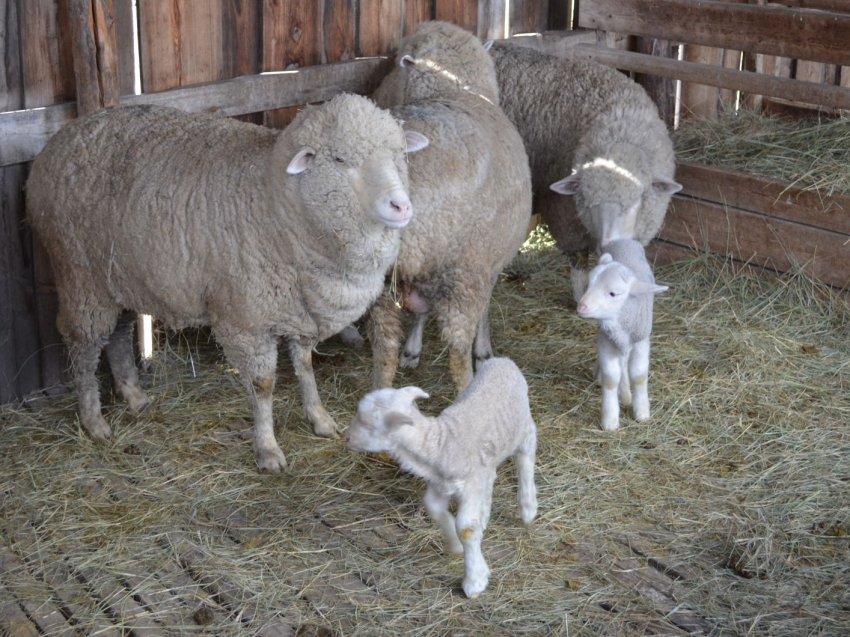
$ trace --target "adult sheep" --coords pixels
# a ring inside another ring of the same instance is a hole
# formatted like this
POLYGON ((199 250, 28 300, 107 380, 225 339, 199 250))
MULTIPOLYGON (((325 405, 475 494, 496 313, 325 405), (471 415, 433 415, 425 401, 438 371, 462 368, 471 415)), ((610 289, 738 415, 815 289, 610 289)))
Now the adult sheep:
POLYGON ((174 329, 208 324, 251 395, 254 417, 254 451, 260 469, 276 473, 287 466, 273 432, 272 401, 279 336, 286 338, 301 389, 305 414, 319 436, 333 436, 338 428, 319 400, 311 363, 311 348, 361 315, 382 291, 386 272, 398 253, 399 231, 411 218, 405 152, 423 147, 428 141, 416 132, 407 134, 393 117, 361 96, 341 95, 322 106, 302 111, 285 131, 157 106, 116 107, 70 122, 53 137, 34 162, 27 187, 27 214, 54 264, 59 302, 58 327, 69 348, 76 383, 82 424, 95 439, 108 439, 112 431, 102 414, 95 372, 104 347, 118 392, 137 411, 149 402, 139 383, 132 352, 133 312, 151 313, 174 329))
MULTIPOLYGON (((491 292, 499 273, 518 251, 526 234, 531 210, 531 192, 528 162, 521 138, 498 106, 498 88, 492 62, 484 46, 475 36, 457 26, 442 22, 425 22, 400 43, 396 68, 385 78, 375 95, 376 102, 404 121, 407 128, 422 133, 431 141, 427 150, 410 157, 411 199, 417 214, 403 233, 394 278, 395 286, 372 308, 372 335, 375 389, 391 386, 397 366, 401 326, 401 305, 414 312, 421 346, 421 327, 428 312, 433 312, 441 326, 443 340, 447 342, 450 372, 459 391, 472 380, 472 346, 479 361, 491 357, 487 316, 491 292)), ((418 362, 419 352, 406 347, 402 363, 410 367, 418 362)))
POLYGON ((675 156, 666 125, 659 117, 657 108, 642 87, 617 70, 595 62, 557 58, 508 42, 494 42, 490 49, 499 82, 502 108, 517 128, 525 143, 531 167, 536 212, 541 214, 561 250, 570 255, 594 249, 616 239, 635 239, 645 245, 659 233, 671 196, 682 187, 674 181, 675 156))

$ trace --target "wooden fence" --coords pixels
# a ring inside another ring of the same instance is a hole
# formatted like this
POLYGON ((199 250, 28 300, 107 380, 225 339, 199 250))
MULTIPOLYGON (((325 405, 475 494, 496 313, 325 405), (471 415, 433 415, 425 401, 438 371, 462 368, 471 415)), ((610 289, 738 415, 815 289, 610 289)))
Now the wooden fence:
MULTIPOLYGON (((113 103, 161 103, 192 111, 206 111, 279 127, 289 122, 301 104, 326 100, 342 90, 369 94, 389 67, 384 57, 421 21, 436 19, 454 22, 488 39, 545 31, 544 37, 524 39, 525 43, 558 55, 580 55, 636 74, 659 103, 662 114, 672 120, 672 81, 681 79, 684 116, 710 116, 720 104, 742 93, 757 99, 834 109, 850 109, 850 18, 847 0, 783 0, 780 7, 734 0, 479 0, 160 0, 154 2, 127 0, 0 0, 0 258, 0 402, 64 384, 67 361, 55 327, 56 301, 49 264, 24 222, 24 186, 29 164, 53 133, 79 114, 113 103), (572 23, 589 30, 565 32, 572 23), (674 59, 684 42, 684 61, 674 59)), ((677 206, 674 221, 683 237, 700 227, 700 219, 677 206)), ((689 242, 678 240, 668 231, 668 246, 686 246, 689 242)), ((761 219, 772 214, 770 209, 757 211, 761 219)))

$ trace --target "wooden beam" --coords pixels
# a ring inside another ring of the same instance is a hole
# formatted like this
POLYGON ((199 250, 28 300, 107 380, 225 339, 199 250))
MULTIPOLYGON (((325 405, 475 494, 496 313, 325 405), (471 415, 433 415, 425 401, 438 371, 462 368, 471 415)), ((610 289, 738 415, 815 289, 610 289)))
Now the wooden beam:
POLYGON ((582 3, 578 23, 582 27, 649 37, 663 38, 681 42, 837 64, 848 64, 850 60, 850 14, 815 10, 760 6, 708 0, 595 0, 582 3))
POLYGON ((577 59, 593 60, 623 70, 654 74, 679 80, 773 97, 780 97, 800 102, 814 103, 827 108, 850 110, 850 89, 778 77, 761 75, 757 73, 668 59, 613 49, 596 45, 579 44, 568 51, 577 59))
MULTIPOLYGON (((124 97, 122 104, 158 104, 172 106, 188 112, 207 112, 222 116, 232 116, 329 100, 339 92, 371 93, 393 66, 388 58, 367 58, 282 72, 240 77, 234 79, 159 92, 124 97)), ((30 161, 37 155, 52 135, 77 115, 77 108, 72 102, 40 109, 0 113, 0 166, 30 161)))

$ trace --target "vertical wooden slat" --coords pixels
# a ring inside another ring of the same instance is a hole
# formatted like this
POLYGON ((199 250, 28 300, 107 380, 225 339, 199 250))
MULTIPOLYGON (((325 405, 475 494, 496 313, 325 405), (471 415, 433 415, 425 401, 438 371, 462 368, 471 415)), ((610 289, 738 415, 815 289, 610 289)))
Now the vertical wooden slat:
POLYGON ((484 41, 499 39, 506 37, 505 21, 507 8, 505 0, 479 0, 478 7, 478 16, 477 21, 478 37, 484 41))
POLYGON ((402 25, 403 9, 402 0, 360 0, 360 14, 358 24, 358 39, 357 48, 359 56, 371 56, 387 54, 397 49, 402 33, 402 25))
POLYGON ((24 106, 30 109, 75 100, 75 83, 71 47, 71 37, 65 2, 57 0, 26 0, 18 3, 21 23, 21 39, 24 85, 24 106))
POLYGON ((118 65, 112 0, 68 0, 69 17, 72 35, 72 48, 76 81, 77 106, 79 115, 87 114, 105 106, 110 106, 118 103, 120 94, 118 78, 118 65))
POLYGON ((18 0, 0 0, 0 55, 0 108, 0 112, 18 110, 24 108, 20 32, 20 20, 17 10, 18 0))
POLYGON ((549 10, 547 30, 568 30, 572 28, 571 2, 568 0, 550 0, 549 5, 549 10))
POLYGON ((354 0, 324 0, 325 4, 323 26, 323 62, 333 62, 351 59, 354 55, 356 42, 356 9, 354 0))
POLYGON ((417 25, 423 22, 432 20, 435 16, 434 0, 404 0, 404 13, 403 36, 408 35, 414 31, 417 25))
POLYGON ((182 77, 179 52, 181 38, 179 0, 161 0, 157 2, 141 2, 138 13, 139 25, 141 78, 143 92, 156 92, 182 85, 182 77))
POLYGON ((511 35, 523 33, 537 33, 546 30, 546 24, 548 16, 548 3, 544 0, 511 0, 510 5, 510 17, 509 30, 511 35))
MULTIPOLYGON (((673 80, 659 76, 646 74, 637 74, 634 79, 642 85, 658 107, 661 119, 671 127, 673 123, 675 112, 675 93, 673 80)), ((638 37, 635 41, 635 47, 637 52, 654 56, 668 58, 672 57, 672 47, 670 41, 638 37)))
POLYGON ((133 13, 134 11, 133 0, 113 0, 113 7, 115 15, 115 31, 117 44, 119 88, 121 96, 134 94, 136 76, 134 55, 135 56, 133 13))
POLYGON ((466 0, 436 0, 435 9, 435 19, 454 23, 474 33, 477 33, 477 28, 478 10, 477 3, 466 0))
POLYGON ((258 0, 223 0, 221 5, 220 26, 222 37, 222 66, 220 72, 221 79, 227 79, 244 75, 250 75, 258 73, 260 69, 260 11, 258 0))

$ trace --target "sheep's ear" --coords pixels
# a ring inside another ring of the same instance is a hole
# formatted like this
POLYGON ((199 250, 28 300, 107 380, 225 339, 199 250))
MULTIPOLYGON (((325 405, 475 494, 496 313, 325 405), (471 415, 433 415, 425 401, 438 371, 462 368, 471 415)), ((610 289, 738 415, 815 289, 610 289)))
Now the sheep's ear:
POLYGON ((575 173, 550 185, 551 190, 563 195, 574 195, 578 193, 580 189, 580 179, 577 173, 575 173))
POLYGON ((417 400, 415 399, 421 398, 425 399, 429 398, 429 394, 420 388, 415 386, 408 386, 399 390, 401 391, 412 400, 417 400))
POLYGON ((609 253, 605 253, 603 254, 602 254, 598 261, 598 265, 608 264, 613 262, 613 258, 611 254, 609 253))
POLYGON ((660 194, 673 194, 680 191, 683 187, 682 185, 666 177, 657 175, 653 177, 652 187, 660 194))
POLYGON ((424 135, 415 131, 405 131, 406 150, 405 152, 410 153, 418 151, 428 146, 429 142, 428 138, 424 135))
POLYGON ((631 296, 636 296, 650 294, 659 294, 668 290, 669 286, 661 286, 654 284, 639 281, 635 281, 631 284, 629 292, 631 296))
POLYGON ((314 149, 308 146, 303 146, 296 154, 290 162, 286 169, 287 174, 296 175, 302 173, 311 165, 316 153, 314 149))
POLYGON ((399 63, 399 67, 409 67, 415 65, 415 58, 408 54, 407 54, 400 58, 399 63))
POLYGON ((488 51, 490 50, 494 43, 494 41, 492 40, 488 40, 483 43, 483 45, 485 50, 488 51))
POLYGON ((392 411, 385 414, 383 420, 386 428, 391 429, 406 425, 413 425, 414 423, 413 419, 409 416, 400 412, 392 411))

